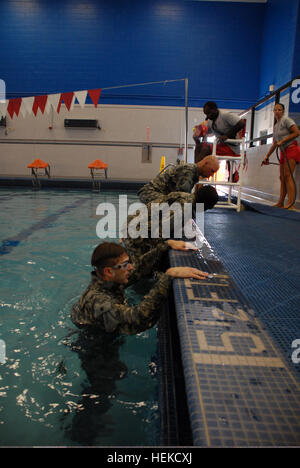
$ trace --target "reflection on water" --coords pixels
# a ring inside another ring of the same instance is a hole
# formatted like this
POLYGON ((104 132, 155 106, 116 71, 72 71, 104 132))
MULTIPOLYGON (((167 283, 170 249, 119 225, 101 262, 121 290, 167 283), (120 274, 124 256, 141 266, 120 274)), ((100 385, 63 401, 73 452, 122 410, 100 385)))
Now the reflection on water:
MULTIPOLYGON (((149 363, 156 351, 156 330, 152 329, 139 335, 121 338, 102 336, 77 329, 70 320, 70 308, 88 284, 90 269, 89 261, 92 250, 100 242, 96 235, 96 220, 92 215, 100 201, 117 200, 117 194, 92 194, 85 192, 55 192, 43 190, 37 193, 19 191, 15 194, 8 190, 9 196, 1 199, 2 221, 0 228, 0 239, 17 238, 19 232, 27 231, 27 236, 0 256, 0 337, 6 344, 6 361, 0 364, 0 445, 7 445, 157 445, 157 421, 159 417, 156 390, 157 386, 156 377, 149 372, 149 363), (47 215, 56 220, 48 224, 43 220, 47 215), (76 202, 86 197, 89 204, 76 202), (32 229, 38 219, 39 229, 32 229), (73 209, 64 210, 66 206, 73 209)), ((131 292, 130 300, 139 301, 142 296, 131 292)))
POLYGON ((120 361, 119 352, 119 348, 124 342, 124 338, 120 337, 111 336, 101 332, 87 329, 78 331, 76 342, 68 344, 73 352, 77 353, 80 360, 82 369, 85 371, 86 379, 83 384, 79 401, 76 404, 76 409, 70 425, 65 428, 69 438, 80 445, 96 445, 98 438, 102 435, 108 436, 110 420, 104 417, 112 405, 111 401, 117 397, 118 392, 115 381, 124 378, 127 372, 127 368, 125 364, 120 361))

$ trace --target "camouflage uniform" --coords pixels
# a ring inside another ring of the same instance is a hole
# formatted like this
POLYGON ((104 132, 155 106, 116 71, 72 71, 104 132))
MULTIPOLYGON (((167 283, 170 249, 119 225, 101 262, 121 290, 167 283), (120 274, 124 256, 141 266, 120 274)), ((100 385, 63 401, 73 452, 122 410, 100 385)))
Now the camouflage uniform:
MULTIPOLYGON (((183 209, 185 203, 190 203, 194 204, 196 201, 196 195, 195 193, 191 193, 184 191, 174 191, 176 192, 171 192, 166 195, 162 194, 158 194, 155 203, 168 203, 166 204, 171 205, 174 203, 179 203, 183 209)), ((149 210, 149 208, 151 204, 151 201, 147 206, 149 210)), ((199 176, 197 180, 198 182, 199 178, 199 176)))
POLYGON ((163 239, 159 238, 151 239, 153 238, 143 238, 139 237, 135 239, 129 237, 129 238, 123 240, 123 244, 130 258, 136 269, 140 268, 140 263, 145 257, 155 255, 155 261, 153 264, 153 270, 157 271, 161 270, 161 262, 163 254, 168 251, 169 247, 167 243, 163 239))
POLYGON ((147 204, 152 201, 154 201, 162 195, 167 195, 172 192, 190 192, 195 184, 199 181, 198 166, 195 164, 181 164, 170 168, 161 174, 158 175, 152 180, 141 188, 138 193, 141 202, 147 204))
MULTIPOLYGON (((159 223, 159 237, 155 238, 151 237, 151 230, 152 226, 151 221, 151 201, 147 206, 148 212, 148 216, 140 220, 140 224, 148 225, 148 238, 139 237, 135 238, 128 237, 123 239, 124 246, 133 263, 137 264, 144 261, 145 256, 155 256, 157 260, 154 266, 155 269, 160 269, 160 264, 163 253, 167 251, 169 247, 164 238, 162 238, 162 222, 159 223)), ((174 203, 180 203, 182 211, 185 203, 191 203, 194 207, 196 195, 194 193, 176 192, 172 192, 167 195, 159 194, 155 200, 155 203, 166 203, 170 206, 174 203)), ((169 223, 172 229, 173 223, 172 219, 174 214, 171 212, 170 216, 164 219, 164 222, 169 223)), ((127 226, 134 219, 137 215, 130 215, 127 219, 127 226)), ((170 234, 172 235, 172 230, 170 234)))
POLYGON ((133 307, 127 303, 126 297, 124 289, 144 276, 153 272, 153 266, 157 260, 156 255, 159 255, 160 249, 156 253, 150 253, 143 256, 135 266, 135 270, 132 274, 129 281, 125 286, 112 282, 104 281, 97 276, 94 271, 92 274, 92 281, 77 303, 73 305, 71 312, 71 318, 74 324, 78 326, 92 325, 101 329, 108 333, 127 334, 135 334, 150 328, 157 322, 161 311, 160 307, 163 301, 167 297, 172 278, 164 273, 157 273, 157 282, 151 290, 137 306, 133 307))

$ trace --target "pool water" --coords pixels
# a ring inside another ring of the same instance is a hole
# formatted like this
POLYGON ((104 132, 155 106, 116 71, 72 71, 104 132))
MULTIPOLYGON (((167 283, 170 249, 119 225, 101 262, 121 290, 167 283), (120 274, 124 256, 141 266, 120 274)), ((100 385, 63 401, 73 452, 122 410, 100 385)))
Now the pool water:
MULTIPOLYGON (((0 256, 1 267, 0 290, 0 338, 6 344, 6 360, 0 364, 0 445, 37 446, 83 446, 158 445, 159 414, 155 362, 157 339, 156 327, 138 335, 113 339, 109 336, 83 333, 70 321, 70 307, 79 297, 89 283, 91 253, 100 240, 96 234, 96 225, 99 218, 96 214, 96 207, 101 202, 111 202, 117 207, 119 194, 115 192, 94 193, 76 190, 63 191, 45 190, 34 192, 30 189, 2 190, 0 192, 1 219, 0 256)), ((145 293, 142 289, 130 292, 130 301, 138 302, 145 293)), ((128 193, 128 204, 138 200, 136 195, 128 193)))

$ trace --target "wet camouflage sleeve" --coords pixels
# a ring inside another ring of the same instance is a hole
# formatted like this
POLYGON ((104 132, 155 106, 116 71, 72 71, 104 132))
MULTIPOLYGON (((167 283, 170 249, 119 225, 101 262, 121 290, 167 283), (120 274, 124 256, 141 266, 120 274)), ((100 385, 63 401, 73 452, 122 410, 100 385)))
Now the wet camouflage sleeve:
POLYGON ((162 202, 169 203, 167 204, 171 205, 174 203, 179 203, 183 208, 185 203, 189 203, 194 204, 195 202, 195 193, 187 193, 183 191, 178 191, 176 192, 172 192, 167 195, 168 196, 161 197, 161 204, 162 202))
MULTIPOLYGON (((130 283, 136 282, 142 277, 152 275, 154 271, 159 270, 163 253, 167 251, 169 247, 163 239, 159 238, 151 238, 151 215, 146 215, 139 219, 140 222, 145 228, 146 237, 141 236, 136 238, 130 237, 128 230, 124 228, 123 235, 127 236, 123 238, 123 244, 135 268, 133 273, 130 278, 130 283)), ((127 229, 130 225, 130 222, 139 215, 129 215, 127 219, 127 229)), ((137 224, 137 231, 139 231, 139 227, 137 224)))
POLYGON ((139 304, 135 307, 131 307, 126 304, 120 304, 115 306, 112 310, 111 314, 119 323, 117 329, 120 334, 136 334, 152 327, 156 323, 160 316, 163 302, 167 297, 172 281, 170 277, 164 273, 158 273, 158 280, 155 285, 139 304))
MULTIPOLYGON (((170 248, 166 242, 166 240, 174 234, 173 230, 171 229, 169 237, 163 238, 162 235, 162 225, 160 222, 159 231, 159 238, 152 238, 151 235, 151 203, 147 205, 150 216, 142 222, 148 223, 148 238, 134 238, 128 237, 122 240, 125 248, 135 266, 136 275, 146 276, 154 270, 160 269, 160 261, 164 252, 170 248)), ((184 219, 183 211, 186 203, 195 204, 195 193, 192 194, 184 192, 171 192, 169 195, 159 194, 156 200, 157 203, 167 203, 170 207, 173 203, 177 203, 181 206, 182 214, 182 219, 184 219)), ((166 223, 170 223, 170 227, 173 228, 173 213, 171 212, 170 216, 166 215, 165 220, 166 223)), ((128 225, 135 216, 131 214, 128 218, 128 225)))
POLYGON ((100 320, 102 315, 107 312, 111 309, 112 299, 111 295, 105 291, 97 290, 94 285, 90 285, 85 292, 81 297, 78 302, 74 304, 71 310, 71 318, 74 324, 78 326, 93 325, 98 326, 100 320))
POLYGON ((132 239, 128 238, 123 241, 126 250, 134 266, 134 270, 129 279, 129 284, 139 281, 143 277, 151 275, 156 271, 160 269, 160 264, 163 253, 167 251, 169 248, 168 244, 162 239, 144 239, 140 238, 136 239, 132 239))
POLYGON ((141 201, 146 204, 157 200, 161 194, 163 195, 167 195, 171 192, 190 192, 195 184, 199 179, 197 164, 182 164, 171 168, 160 174, 149 183, 144 186, 139 190, 138 194, 141 201))
POLYGON ((89 325, 95 326, 100 328, 108 333, 129 334, 133 334, 141 332, 151 327, 155 324, 159 317, 163 300, 167 297, 170 285, 172 280, 169 276, 163 273, 158 273, 158 280, 151 290, 137 306, 132 307, 128 304, 122 287, 113 285, 112 289, 103 289, 103 282, 99 281, 91 284, 87 290, 82 296, 77 304, 74 305, 71 311, 71 317, 73 322, 78 326, 89 325))

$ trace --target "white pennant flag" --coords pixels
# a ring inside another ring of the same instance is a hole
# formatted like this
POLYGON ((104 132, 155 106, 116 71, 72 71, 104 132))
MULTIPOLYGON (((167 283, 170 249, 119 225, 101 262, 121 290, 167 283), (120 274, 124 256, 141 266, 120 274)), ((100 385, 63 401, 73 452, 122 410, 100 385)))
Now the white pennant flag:
POLYGON ((75 91, 74 94, 76 98, 78 101, 78 102, 82 109, 83 108, 85 104, 87 94, 87 90, 83 91, 75 91))
MULTIPOLYGON (((49 114, 51 109, 52 105, 49 100, 50 96, 49 94, 48 97, 45 108, 44 114, 49 114)), ((57 107, 56 108, 57 110, 57 107)))
POLYGON ((44 114, 49 114, 49 113, 51 109, 51 105, 49 101, 49 96, 50 98, 49 94, 48 97, 45 108, 44 114))
POLYGON ((0 102, 0 118, 3 117, 7 116, 6 115, 8 103, 8 101, 4 101, 6 102, 0 102))
POLYGON ((56 112, 57 110, 61 95, 60 93, 58 94, 54 94, 48 95, 47 103, 45 108, 45 112, 49 113, 52 106, 56 112))
POLYGON ((75 98, 75 94, 74 93, 72 100, 72 102, 70 106, 70 111, 72 111, 74 107, 76 96, 75 98))
POLYGON ((27 113, 27 111, 23 101, 23 98, 22 101, 20 109, 20 112, 22 115, 24 119, 27 113))
POLYGON ((24 99, 23 97, 20 109, 20 112, 22 115, 24 119, 27 113, 27 111, 26 107, 24 103, 24 99))
POLYGON ((22 98, 22 103, 20 111, 22 112, 23 117, 25 117, 26 113, 27 112, 30 116, 33 112, 32 109, 34 101, 34 97, 25 97, 27 98, 22 98))

